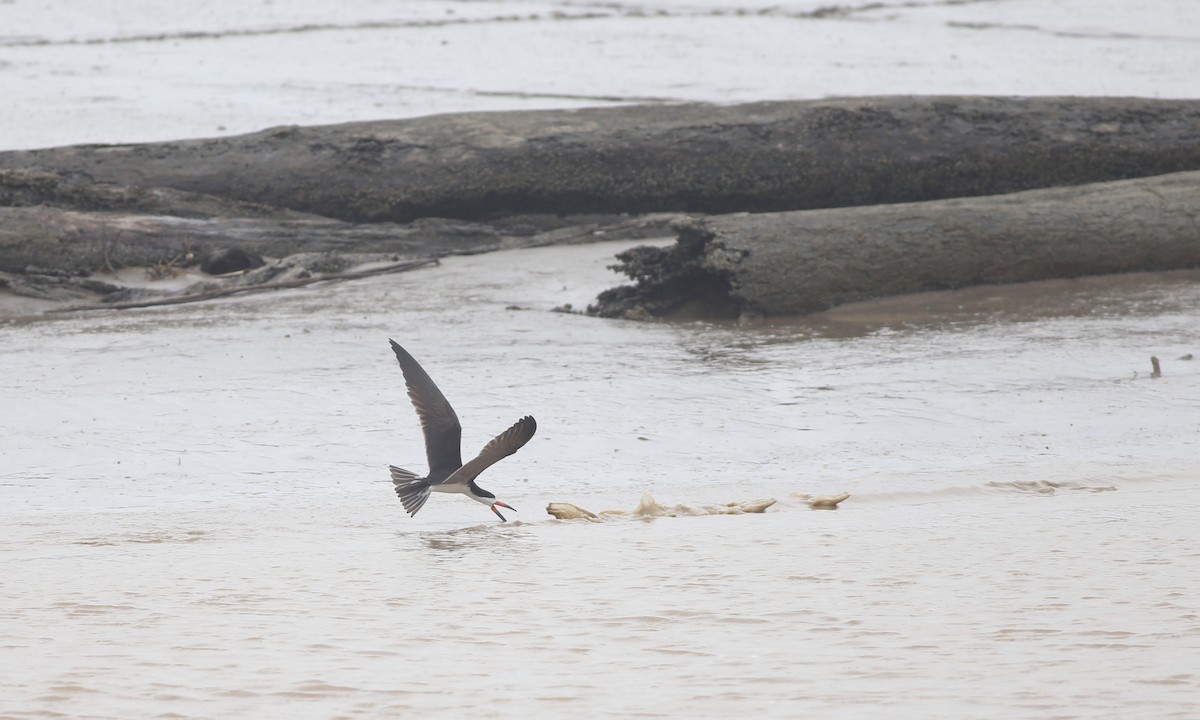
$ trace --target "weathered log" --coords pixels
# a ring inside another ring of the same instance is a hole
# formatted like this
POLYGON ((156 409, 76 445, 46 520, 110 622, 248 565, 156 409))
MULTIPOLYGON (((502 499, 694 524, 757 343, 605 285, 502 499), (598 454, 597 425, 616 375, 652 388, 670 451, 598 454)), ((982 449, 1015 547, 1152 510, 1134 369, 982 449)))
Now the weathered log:
POLYGON ((314 216, 300 217, 212 217, 204 218, 75 211, 43 206, 39 207, 0 207, 0 270, 19 273, 28 265, 71 271, 89 271, 111 266, 151 265, 192 254, 196 263, 210 251, 237 246, 255 254, 279 257, 301 252, 372 252, 395 253, 411 257, 430 256, 495 249, 502 246, 502 239, 491 226, 432 220, 404 226, 394 224, 356 225, 314 216))
POLYGON ((146 215, 163 215, 190 218, 231 217, 276 218, 309 218, 313 216, 258 204, 162 187, 117 184, 97 181, 84 174, 74 171, 52 172, 37 168, 0 168, 0 207, 48 206, 79 211, 106 212, 146 215))
POLYGON ((981 197, 915 203, 781 213, 728 215, 680 221, 677 245, 666 248, 637 248, 617 256, 623 263, 614 267, 637 279, 639 284, 605 291, 588 313, 610 317, 784 315, 811 313, 853 301, 921 291, 1133 271, 1173 270, 1200 266, 1200 171, 1140 179, 981 197))
POLYGON ((577 110, 461 114, 317 127, 284 127, 236 137, 133 145, 85 146, 0 153, 0 168, 40 168, 128 186, 172 188, 358 222, 405 222, 424 217, 484 219, 523 214, 776 211, 903 202, 1000 193, 1200 169, 1200 101, 1115 98, 881 97, 735 105, 632 106, 577 110))
POLYGON ((195 264, 214 251, 235 247, 259 255, 279 257, 305 252, 393 253, 409 257, 427 257, 480 252, 500 248, 586 240, 597 234, 611 238, 661 236, 667 232, 668 217, 578 216, 559 218, 524 216, 489 224, 433 218, 407 223, 355 224, 306 213, 165 188, 144 188, 93 182, 77 175, 63 175, 35 170, 0 170, 0 270, 18 274, 30 265, 67 272, 84 272, 112 266, 153 265, 192 255, 195 264))

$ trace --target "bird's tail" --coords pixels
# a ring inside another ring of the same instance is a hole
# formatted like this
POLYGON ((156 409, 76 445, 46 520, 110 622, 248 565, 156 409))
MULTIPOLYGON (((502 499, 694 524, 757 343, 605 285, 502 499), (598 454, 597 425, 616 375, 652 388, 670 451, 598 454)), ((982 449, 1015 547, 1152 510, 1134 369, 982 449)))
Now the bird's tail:
POLYGON ((397 494, 401 500, 406 511, 413 517, 421 509, 431 494, 430 486, 426 479, 418 477, 415 473, 393 466, 389 466, 391 477, 397 494))

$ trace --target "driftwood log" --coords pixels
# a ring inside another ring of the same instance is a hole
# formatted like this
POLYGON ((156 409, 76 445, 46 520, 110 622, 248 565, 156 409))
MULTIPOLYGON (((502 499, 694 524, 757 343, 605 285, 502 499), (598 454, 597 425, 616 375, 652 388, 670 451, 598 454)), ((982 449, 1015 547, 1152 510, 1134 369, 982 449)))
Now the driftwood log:
POLYGON ((504 243, 494 227, 455 221, 426 221, 409 224, 354 224, 286 211, 239 217, 222 216, 184 217, 169 215, 81 211, 45 206, 32 207, 0 207, 0 271, 19 272, 29 266, 74 272, 116 267, 151 265, 190 253, 198 259, 217 249, 236 247, 261 255, 278 257, 305 252, 395 253, 407 257, 423 257, 497 249, 504 243))
POLYGON ((608 317, 689 316, 725 317, 805 314, 853 301, 921 291, 1130 271, 1170 270, 1200 266, 1200 171, 1147 178, 974 198, 796 212, 714 216, 677 222, 678 243, 666 248, 637 248, 619 255, 619 269, 638 280, 637 284, 606 290, 588 312, 608 317))
POLYGON ((190 253, 198 259, 215 250, 236 247, 259 255, 277 257, 309 252, 391 253, 410 258, 476 253, 499 249, 593 240, 598 235, 608 238, 641 238, 667 235, 669 216, 573 216, 561 218, 522 216, 484 223, 430 217, 408 223, 353 223, 298 211, 166 188, 148 188, 95 182, 80 176, 33 169, 0 170, 0 272, 20 273, 28 266, 72 273, 112 267, 151 265, 190 253))
POLYGON ((918 201, 1139 177, 1200 168, 1200 101, 1069 97, 880 97, 734 105, 632 106, 577 110, 462 114, 314 127, 285 127, 234 137, 132 145, 84 146, 0 153, 0 169, 30 168, 129 187, 173 189, 298 211, 351 222, 406 222, 429 217, 481 220, 518 215, 679 212, 700 213, 764 212, 918 201))
MULTIPOLYGON (((587 240, 665 236, 668 217, 678 213, 759 213, 920 202, 1152 176, 1200 168, 1200 101, 1105 98, 886 97, 736 105, 635 106, 564 111, 465 114, 308 128, 286 127, 235 137, 161 143, 0 152, 0 272, 51 277, 130 265, 193 264, 227 249, 274 257, 310 252, 389 253, 400 259, 587 240)), ((1117 201, 1124 213, 1075 209, 1071 202, 1022 196, 985 202, 983 209, 1042 201, 1028 223, 963 219, 957 231, 935 217, 896 215, 883 206, 813 217, 813 230, 796 230, 792 218, 722 217, 681 231, 679 250, 638 255, 626 268, 664 291, 625 294, 597 306, 604 315, 668 314, 697 299, 717 312, 804 312, 857 298, 936 287, 1193 264, 1185 249, 1164 250, 1160 239, 1180 226, 1149 191, 1117 201), (1128 233, 1085 221, 1089 242, 1079 241, 1081 231, 1055 229, 1092 216, 1144 227, 1157 251, 1131 251, 1128 233), (1040 233, 1046 246, 988 247, 961 241, 977 229, 994 244, 1040 233), (939 227, 946 244, 935 247, 917 242, 923 224, 939 227), (811 244, 814 232, 827 234, 825 245, 811 244)))

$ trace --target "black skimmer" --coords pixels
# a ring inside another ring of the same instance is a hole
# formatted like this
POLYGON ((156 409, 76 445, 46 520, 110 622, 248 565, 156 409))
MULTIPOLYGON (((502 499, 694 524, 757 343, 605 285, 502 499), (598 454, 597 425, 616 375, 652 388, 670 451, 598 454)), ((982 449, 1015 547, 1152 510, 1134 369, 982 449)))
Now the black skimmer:
POLYGON ((536 422, 532 416, 525 416, 489 442, 475 458, 464 465, 461 459, 461 426, 455 411, 429 376, 411 355, 394 341, 389 341, 404 375, 409 396, 418 416, 424 434, 429 468, 429 476, 422 478, 409 471, 393 466, 389 466, 396 492, 410 516, 415 516, 433 492, 460 493, 490 507, 501 521, 507 521, 497 508, 516 509, 496 499, 495 495, 479 487, 474 481, 484 470, 523 447, 536 433, 536 422))

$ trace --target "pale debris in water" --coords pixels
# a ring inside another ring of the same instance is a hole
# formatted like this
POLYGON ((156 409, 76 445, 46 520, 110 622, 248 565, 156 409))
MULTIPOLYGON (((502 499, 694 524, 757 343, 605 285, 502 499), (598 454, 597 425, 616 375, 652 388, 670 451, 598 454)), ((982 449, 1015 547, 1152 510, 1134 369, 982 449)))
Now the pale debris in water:
MULTIPOLYGON (((644 517, 668 517, 714 515, 735 515, 749 513, 762 513, 777 502, 773 499, 766 499, 695 507, 683 505, 677 505, 673 508, 661 505, 649 493, 645 493, 636 508, 632 511, 618 510, 604 510, 599 515, 629 515, 644 517)), ((601 516, 569 503, 550 503, 547 507, 547 513, 559 519, 577 519, 600 520, 601 516)))
POLYGON ((547 507, 547 513, 559 519, 580 519, 599 520, 598 516, 591 512, 569 503, 550 503, 547 507))
POLYGON ((839 504, 851 496, 849 493, 842 493, 837 495, 814 497, 806 494, 798 493, 792 493, 793 496, 807 503, 811 509, 825 509, 836 510, 839 504))

